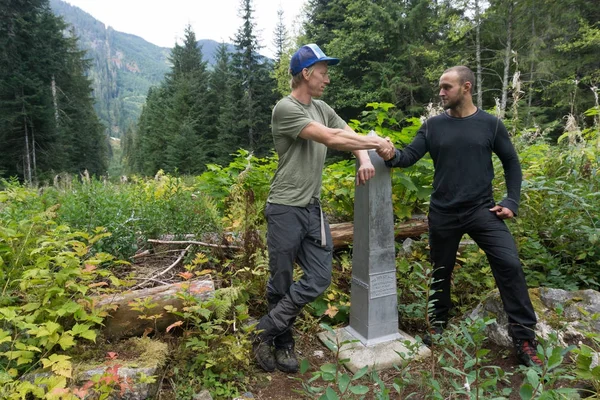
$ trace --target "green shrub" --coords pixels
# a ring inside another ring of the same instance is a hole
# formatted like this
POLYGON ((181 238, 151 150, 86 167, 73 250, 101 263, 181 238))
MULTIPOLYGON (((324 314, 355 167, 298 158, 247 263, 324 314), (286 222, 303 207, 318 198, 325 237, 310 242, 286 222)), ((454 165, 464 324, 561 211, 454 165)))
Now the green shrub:
POLYGON ((113 265, 120 263, 110 254, 90 251, 93 245, 109 235, 100 229, 90 233, 72 231, 67 225, 58 225, 54 208, 18 220, 12 219, 23 205, 23 198, 28 197, 27 207, 35 203, 36 195, 24 188, 12 187, 0 193, 0 393, 1 398, 24 398, 28 392, 38 397, 51 390, 65 388, 72 369, 70 357, 63 353, 83 340, 96 341, 95 327, 102 323, 106 312, 92 305, 91 296, 106 292, 120 286, 121 282, 107 270, 113 265), (24 374, 42 368, 52 373, 48 377, 38 377, 34 383, 20 379, 24 374))

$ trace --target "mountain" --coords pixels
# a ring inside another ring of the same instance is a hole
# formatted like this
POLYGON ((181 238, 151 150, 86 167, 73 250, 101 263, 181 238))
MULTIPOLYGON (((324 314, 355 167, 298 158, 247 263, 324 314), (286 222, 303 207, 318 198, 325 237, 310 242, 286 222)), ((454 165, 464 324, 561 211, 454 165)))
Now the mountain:
MULTIPOLYGON (((92 61, 88 75, 93 82, 93 95, 95 99, 95 109, 110 136, 119 138, 129 126, 137 122, 150 87, 158 85, 170 69, 169 57, 171 49, 157 46, 137 36, 117 31, 101 22, 79 8, 60 0, 50 0, 50 5, 54 13, 62 17, 72 28, 79 41, 80 48, 86 51, 86 57, 92 61)), ((209 67, 213 64, 218 42, 211 40, 201 40, 197 42, 202 48, 204 59, 208 61, 209 67)), ((234 51, 234 46, 229 44, 230 51, 234 51)))

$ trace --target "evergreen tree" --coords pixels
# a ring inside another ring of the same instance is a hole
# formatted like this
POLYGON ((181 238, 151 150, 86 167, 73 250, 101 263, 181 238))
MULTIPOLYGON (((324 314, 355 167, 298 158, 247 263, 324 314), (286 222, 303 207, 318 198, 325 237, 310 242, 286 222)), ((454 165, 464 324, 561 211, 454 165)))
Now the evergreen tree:
POLYGON ((72 30, 71 36, 66 38, 68 47, 65 59, 65 64, 61 72, 56 75, 56 107, 57 127, 61 145, 68 156, 68 166, 65 170, 73 172, 81 172, 85 170, 94 175, 104 175, 107 171, 109 154, 111 150, 107 136, 93 108, 94 101, 91 94, 91 82, 85 75, 90 66, 90 61, 84 58, 84 52, 77 48, 77 41, 72 30))
POLYGON ((206 63, 203 59, 201 49, 197 43, 195 34, 189 24, 185 30, 183 46, 176 46, 171 57, 173 68, 170 74, 169 87, 171 95, 171 99, 165 120, 168 126, 169 138, 166 149, 166 164, 164 168, 168 173, 177 171, 188 174, 200 172, 203 168, 206 160, 200 146, 207 137, 205 129, 204 131, 206 98, 208 87, 208 75, 206 69, 206 63))
POLYGON ((91 108, 90 83, 84 76, 87 65, 82 59, 83 54, 76 49, 76 40, 72 37, 65 37, 66 24, 50 11, 47 0, 25 1, 5 1, 0 10, 0 44, 4 50, 0 60, 0 141, 4 144, 0 149, 0 171, 5 176, 17 176, 27 182, 37 181, 60 171, 77 172, 83 169, 99 174, 106 172, 107 139, 98 135, 99 123, 91 108), (78 157, 76 152, 83 152, 85 157, 78 157))
POLYGON ((287 30, 285 25, 284 18, 284 13, 283 9, 279 8, 277 12, 277 23, 275 28, 274 35, 273 44, 275 48, 275 58, 274 62, 276 67, 278 66, 281 61, 282 57, 286 51, 289 47, 289 38, 287 30))
POLYGON ((272 106, 275 100, 274 91, 275 83, 270 74, 271 63, 259 55, 261 47, 255 32, 255 27, 252 4, 252 0, 241 0, 241 8, 240 12, 243 22, 235 36, 234 43, 236 50, 232 58, 234 81, 233 88, 238 89, 233 93, 237 100, 236 109, 238 117, 238 125, 236 131, 242 138, 241 142, 243 147, 262 155, 266 154, 272 146, 272 138, 269 126, 272 106))
POLYGON ((353 119, 369 102, 380 101, 390 102, 398 106, 397 110, 405 110, 411 113, 419 109, 434 96, 427 73, 431 66, 435 52, 433 44, 438 34, 443 36, 444 28, 434 22, 435 4, 426 0, 399 2, 388 0, 374 2, 367 0, 310 0, 312 8, 304 25, 308 42, 315 42, 323 48, 326 54, 343 59, 339 66, 330 69, 332 83, 325 94, 325 98, 345 120, 353 119))
POLYGON ((160 169, 170 173, 196 174, 202 171, 208 161, 206 144, 214 135, 213 120, 217 120, 212 112, 208 100, 209 74, 200 48, 197 43, 195 34, 189 25, 185 30, 185 36, 182 45, 176 44, 171 53, 170 60, 173 66, 161 87, 150 90, 139 121, 137 133, 128 141, 128 146, 133 146, 134 150, 128 147, 126 154, 129 169, 148 175, 153 175, 160 169), (137 152, 144 153, 143 161, 138 158, 137 152))
POLYGON ((214 113, 218 116, 215 126, 215 130, 216 140, 210 141, 208 145, 212 150, 209 161, 215 163, 222 165, 227 165, 231 158, 230 154, 234 153, 238 148, 242 147, 240 135, 236 134, 237 122, 235 107, 233 84, 233 78, 231 62, 231 58, 226 45, 223 42, 218 48, 216 56, 216 62, 211 77, 210 95, 211 101, 208 102, 215 106, 214 113))
POLYGON ((147 176, 153 176, 159 170, 165 168, 166 162, 166 152, 169 128, 165 120, 165 110, 169 107, 170 100, 169 93, 164 85, 160 87, 150 89, 147 98, 145 106, 143 107, 138 126, 139 146, 136 150, 136 158, 134 164, 138 166, 135 170, 147 176))

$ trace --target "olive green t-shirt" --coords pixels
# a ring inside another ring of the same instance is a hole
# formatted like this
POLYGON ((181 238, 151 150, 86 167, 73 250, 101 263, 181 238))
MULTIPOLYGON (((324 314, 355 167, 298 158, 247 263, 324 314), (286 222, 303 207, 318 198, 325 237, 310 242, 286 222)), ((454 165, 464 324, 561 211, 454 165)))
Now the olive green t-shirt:
POLYGON ((343 129, 347 124, 335 113, 335 111, 323 101, 312 99, 309 105, 303 104, 290 95, 277 102, 272 113, 272 130, 275 149, 279 157, 278 167, 272 180, 269 194, 268 202, 293 206, 306 207, 312 197, 320 197, 323 169, 327 151, 327 146, 312 140, 307 140, 299 137, 300 132, 313 120, 331 128, 343 129))

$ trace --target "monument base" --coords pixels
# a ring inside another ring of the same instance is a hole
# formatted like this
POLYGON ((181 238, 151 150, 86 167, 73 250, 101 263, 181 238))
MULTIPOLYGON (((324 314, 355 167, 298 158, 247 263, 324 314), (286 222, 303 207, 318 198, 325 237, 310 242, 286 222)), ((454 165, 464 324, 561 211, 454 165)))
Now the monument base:
POLYGON ((340 328, 335 330, 335 338, 330 332, 325 331, 318 334, 319 339, 326 345, 339 343, 342 344, 339 354, 339 359, 349 359, 344 365, 353 373, 367 366, 369 371, 378 371, 391 368, 395 365, 400 365, 407 362, 424 358, 431 354, 429 349, 425 345, 420 345, 416 351, 410 350, 403 342, 408 341, 416 344, 416 340, 412 337, 400 330, 395 339, 366 346, 346 328, 340 328))

